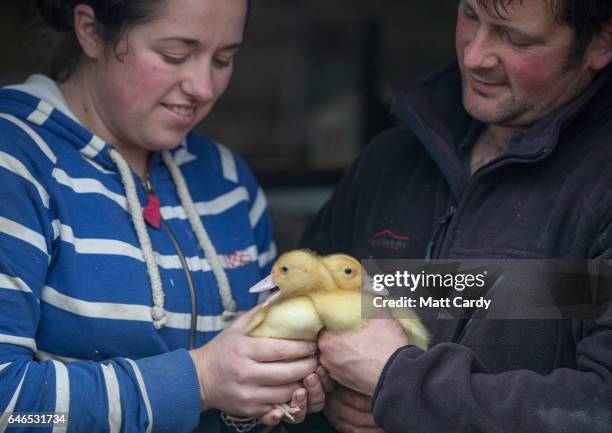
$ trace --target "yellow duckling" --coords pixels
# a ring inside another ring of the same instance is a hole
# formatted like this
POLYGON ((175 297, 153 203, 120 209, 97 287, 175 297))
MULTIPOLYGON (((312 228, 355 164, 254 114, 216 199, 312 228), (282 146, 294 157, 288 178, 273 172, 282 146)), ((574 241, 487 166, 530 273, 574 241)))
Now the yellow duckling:
MULTIPOLYGON (((371 290, 371 285, 364 278, 369 279, 360 263, 352 257, 344 254, 333 254, 322 258, 322 261, 331 273, 339 290, 328 292, 319 292, 316 296, 312 297, 318 312, 322 318, 326 328, 334 332, 347 332, 357 329, 365 324, 367 318, 371 318, 374 313, 373 300, 373 294, 382 295, 371 290)), ((388 309, 390 313, 401 325, 412 344, 422 349, 427 350, 429 339, 429 334, 413 310, 404 310, 388 309)))
MULTIPOLYGON (((374 310, 362 311, 362 296, 371 297, 375 292, 370 294, 361 290, 363 286, 366 290, 372 285, 362 284, 364 278, 368 278, 359 262, 351 256, 340 254, 329 255, 322 258, 309 251, 297 250, 282 255, 276 262, 269 276, 251 288, 250 292, 259 292, 278 287, 279 291, 269 297, 260 310, 256 313, 246 329, 247 335, 316 341, 318 332, 324 327, 333 332, 342 333, 356 330, 365 324, 366 318, 372 317, 374 310)), ((414 345, 426 350, 429 337, 427 332, 414 312, 402 310, 403 315, 412 315, 409 319, 399 318, 399 311, 390 310, 392 316, 398 320, 414 345)), ((363 306, 372 306, 371 300, 367 299, 363 306)))
POLYGON ((333 280, 329 272, 318 257, 308 251, 297 250, 283 255, 277 259, 269 276, 251 288, 250 292, 261 292, 278 287, 279 291, 269 297, 255 314, 247 326, 246 334, 257 337, 268 337, 312 341, 316 341, 318 333, 324 325, 314 306, 312 299, 307 295, 313 291, 333 286, 333 280))

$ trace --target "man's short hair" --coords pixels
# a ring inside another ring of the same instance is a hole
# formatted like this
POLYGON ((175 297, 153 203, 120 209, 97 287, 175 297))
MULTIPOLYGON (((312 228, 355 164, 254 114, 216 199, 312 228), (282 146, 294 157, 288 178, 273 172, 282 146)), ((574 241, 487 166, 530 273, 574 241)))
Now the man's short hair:
MULTIPOLYGON (((612 21, 612 0, 543 0, 548 3, 552 10, 555 17, 560 24, 567 24, 573 29, 576 35, 570 56, 575 61, 581 60, 594 35, 598 34, 606 24, 612 21)), ((488 11, 491 6, 494 12, 502 17, 512 3, 518 3, 523 4, 523 0, 476 0, 479 6, 488 11)))

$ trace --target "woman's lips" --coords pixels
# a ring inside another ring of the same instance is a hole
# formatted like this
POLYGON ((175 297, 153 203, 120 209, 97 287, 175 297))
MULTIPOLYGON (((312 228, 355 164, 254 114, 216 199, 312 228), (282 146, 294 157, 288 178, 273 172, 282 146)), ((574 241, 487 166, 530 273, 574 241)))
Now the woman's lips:
POLYGON ((162 104, 162 106, 165 110, 172 118, 175 122, 181 125, 188 125, 192 124, 195 120, 196 114, 196 106, 185 106, 166 104, 162 104))

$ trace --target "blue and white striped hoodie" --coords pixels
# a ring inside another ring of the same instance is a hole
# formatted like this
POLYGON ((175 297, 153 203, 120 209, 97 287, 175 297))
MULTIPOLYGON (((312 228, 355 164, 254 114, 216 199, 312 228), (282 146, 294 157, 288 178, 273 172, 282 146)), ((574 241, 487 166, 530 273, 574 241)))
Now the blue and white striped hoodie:
MULTIPOLYGON (((153 326, 151 285, 118 170, 108 155, 110 146, 81 126, 68 109, 56 85, 47 77, 35 75, 23 85, 0 89, 0 432, 20 430, 9 424, 9 414, 27 412, 68 413, 68 432, 191 432, 199 426, 208 432, 219 431, 218 412, 210 411, 200 417, 198 384, 195 368, 186 349, 203 345, 225 326, 217 282, 181 206, 174 182, 159 154, 153 156, 149 172, 151 186, 160 200, 163 225, 159 230, 147 227, 165 294, 166 325, 158 330, 153 326)), ((170 153, 186 181, 197 212, 213 243, 228 278, 238 312, 254 307, 256 299, 247 289, 266 274, 275 255, 269 215, 263 194, 246 165, 226 148, 191 132, 184 143, 170 153)), ((142 207, 147 202, 144 186, 136 181, 137 193, 142 207)))

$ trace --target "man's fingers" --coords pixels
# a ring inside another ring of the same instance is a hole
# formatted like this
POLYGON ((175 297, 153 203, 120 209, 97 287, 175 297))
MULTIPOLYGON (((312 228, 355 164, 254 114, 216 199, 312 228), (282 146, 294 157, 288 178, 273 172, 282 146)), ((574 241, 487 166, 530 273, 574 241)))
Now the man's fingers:
POLYGON ((371 411, 371 406, 372 402, 371 398, 367 396, 345 387, 338 384, 332 392, 333 396, 341 401, 346 405, 357 410, 370 413, 371 411))
POLYGON ((315 355, 318 349, 317 343, 312 342, 285 340, 281 339, 265 338, 262 337, 258 338, 252 338, 251 345, 249 352, 250 358, 259 362, 271 362, 275 361, 299 359, 315 355))
POLYGON ((314 373, 307 376, 304 380, 304 384, 308 393, 308 403, 307 407, 309 413, 318 412, 322 410, 325 404, 325 393, 319 378, 318 374, 314 373))
POLYGON ((340 424, 348 424, 355 428, 355 427, 368 428, 378 428, 371 413, 358 410, 345 404, 333 396, 329 396, 324 409, 324 414, 337 429, 340 424))
POLYGON ((331 392, 335 388, 336 383, 331 377, 325 368, 321 366, 319 366, 316 371, 316 372, 319 377, 319 379, 325 393, 331 392))

